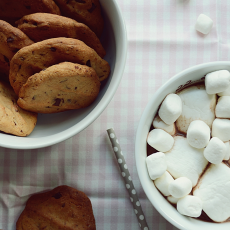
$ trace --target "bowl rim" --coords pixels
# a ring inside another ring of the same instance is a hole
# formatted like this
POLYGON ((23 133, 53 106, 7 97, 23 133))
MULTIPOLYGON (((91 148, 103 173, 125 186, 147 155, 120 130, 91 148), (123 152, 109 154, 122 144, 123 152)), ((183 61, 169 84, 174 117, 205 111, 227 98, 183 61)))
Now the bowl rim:
MULTIPOLYGON (((114 13, 117 14, 116 23, 119 27, 119 42, 121 55, 119 55, 119 69, 117 66, 118 64, 115 65, 114 70, 116 69, 116 77, 113 81, 112 87, 110 81, 108 88, 103 96, 95 108, 85 117, 81 121, 69 128, 55 134, 49 135, 47 139, 47 137, 31 137, 28 141, 24 141, 23 144, 19 144, 13 143, 13 139, 16 138, 20 140, 22 138, 24 139, 26 137, 21 137, 15 136, 12 137, 12 142, 8 143, 2 142, 1 147, 13 149, 36 149, 51 146, 55 144, 59 143, 72 137, 82 131, 95 121, 105 109, 112 99, 119 85, 122 78, 125 67, 126 60, 127 56, 127 32, 125 22, 118 4, 115 0, 110 0, 111 7, 114 9, 114 13), (30 140, 33 140, 31 144, 30 140)), ((2 135, 9 135, 4 133, 2 135)), ((115 42, 117 39, 115 36, 115 42)), ((116 49, 117 51, 117 46, 116 49)))
MULTIPOLYGON (((193 66, 185 69, 175 75, 166 81, 163 85, 159 87, 156 91, 151 97, 146 106, 140 118, 136 133, 135 144, 135 159, 138 176, 143 189, 146 195, 150 202, 157 211, 168 221, 173 225, 178 228, 181 229, 188 230, 188 228, 185 228, 178 222, 165 213, 163 209, 156 200, 152 198, 146 188, 145 184, 144 184, 142 179, 144 179, 143 176, 141 169, 142 170, 140 162, 140 157, 141 159, 139 152, 140 146, 140 142, 142 135, 143 126, 145 125, 145 120, 147 119, 147 115, 155 101, 157 104, 157 99, 162 91, 163 91, 171 84, 175 81, 179 79, 183 76, 191 72, 199 70, 203 68, 206 68, 210 66, 215 66, 226 65, 230 67, 230 61, 217 61, 213 62, 209 62, 196 65, 193 66)), ((215 222, 210 223, 206 222, 210 225, 210 224, 215 225, 219 225, 220 227, 220 223, 213 223, 215 222)), ((194 219, 192 218, 186 217, 189 223, 189 219, 194 219)), ((148 129, 150 128, 149 126, 148 129)))

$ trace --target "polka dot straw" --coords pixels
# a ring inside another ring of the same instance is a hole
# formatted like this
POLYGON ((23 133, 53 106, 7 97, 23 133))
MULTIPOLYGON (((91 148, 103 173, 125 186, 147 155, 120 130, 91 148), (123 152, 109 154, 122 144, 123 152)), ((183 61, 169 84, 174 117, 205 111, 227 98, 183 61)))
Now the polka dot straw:
POLYGON ((122 152, 117 138, 116 137, 114 130, 111 128, 112 129, 108 129, 107 132, 113 148, 113 150, 117 159, 118 163, 121 173, 123 179, 127 190, 129 194, 131 203, 132 203, 139 225, 142 230, 147 230, 149 229, 145 219, 144 214, 141 207, 138 196, 135 189, 128 169, 122 152))

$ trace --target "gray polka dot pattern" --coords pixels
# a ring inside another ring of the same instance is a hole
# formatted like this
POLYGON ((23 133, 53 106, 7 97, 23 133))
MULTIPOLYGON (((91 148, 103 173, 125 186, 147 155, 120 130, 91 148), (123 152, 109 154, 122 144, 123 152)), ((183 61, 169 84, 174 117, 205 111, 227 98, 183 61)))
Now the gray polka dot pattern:
POLYGON ((149 229, 145 219, 144 214, 141 207, 138 196, 135 189, 127 166, 122 152, 120 147, 118 139, 117 139, 114 131, 112 128, 107 130, 108 135, 110 139, 115 155, 120 169, 123 180, 124 180, 125 186, 129 194, 131 203, 132 203, 139 225, 142 230, 147 230, 149 229))

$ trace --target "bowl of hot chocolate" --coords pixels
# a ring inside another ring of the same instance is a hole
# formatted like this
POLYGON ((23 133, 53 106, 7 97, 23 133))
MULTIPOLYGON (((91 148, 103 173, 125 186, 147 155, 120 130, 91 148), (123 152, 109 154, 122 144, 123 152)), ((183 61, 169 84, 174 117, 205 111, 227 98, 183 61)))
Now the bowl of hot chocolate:
POLYGON ((139 177, 143 188, 149 200, 161 215, 179 229, 194 230, 192 229, 215 230, 230 229, 230 62, 222 62, 216 62, 206 63, 189 68, 169 79, 164 85, 160 87, 152 97, 144 111, 139 123, 136 136, 135 151, 136 164, 139 177))

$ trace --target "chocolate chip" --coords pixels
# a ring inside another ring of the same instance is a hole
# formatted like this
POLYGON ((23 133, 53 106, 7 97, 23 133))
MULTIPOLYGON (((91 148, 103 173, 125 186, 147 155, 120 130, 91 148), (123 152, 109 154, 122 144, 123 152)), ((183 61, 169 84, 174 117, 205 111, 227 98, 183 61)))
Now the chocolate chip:
POLYGON ((55 47, 51 47, 50 49, 53 53, 54 51, 55 53, 56 49, 55 47))
POLYGON ((67 102, 71 102, 71 99, 67 99, 67 102))
POLYGON ((88 12, 92 13, 95 9, 96 7, 97 6, 93 3, 92 2, 92 6, 89 10, 88 8, 88 12))
POLYGON ((33 95, 32 100, 35 100, 35 96, 34 97, 33 95))
POLYGON ((54 197, 56 199, 60 199, 62 196, 60 192, 59 192, 55 194, 51 197, 54 197))
POLYGON ((52 105, 55 106, 59 106, 62 101, 64 102, 64 99, 56 98, 55 101, 56 102, 52 105))
POLYGON ((10 37, 7 38, 7 43, 10 43, 14 41, 14 38, 10 37))
POLYGON ((65 207, 65 203, 64 204, 63 202, 62 207, 65 207))
POLYGON ((44 69, 41 70, 44 71, 48 68, 44 68, 44 69))
POLYGON ((33 25, 36 26, 37 26, 37 22, 33 22, 33 25))
POLYGON ((77 88, 78 87, 75 87, 75 91, 77 88))
POLYGON ((5 56, 4 55, 4 60, 8 63, 9 63, 9 59, 5 56))
POLYGON ((87 66, 91 67, 91 63, 89 59, 86 63, 87 66))
POLYGON ((28 20, 23 20, 23 23, 28 23, 28 20))
POLYGON ((19 71, 21 69, 21 65, 19 65, 18 69, 19 67, 19 71))

